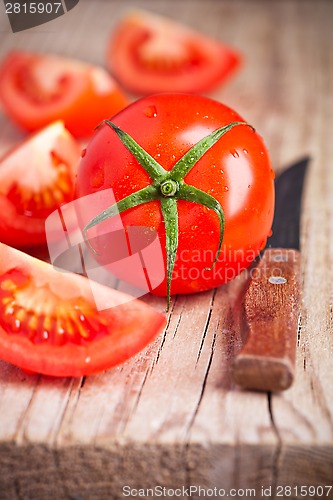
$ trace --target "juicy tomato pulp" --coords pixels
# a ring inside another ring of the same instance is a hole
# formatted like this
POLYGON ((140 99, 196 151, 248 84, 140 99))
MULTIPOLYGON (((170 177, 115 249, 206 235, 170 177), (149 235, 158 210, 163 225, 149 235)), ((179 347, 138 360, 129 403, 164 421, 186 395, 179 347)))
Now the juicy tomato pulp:
POLYGON ((80 156, 80 147, 64 126, 62 122, 58 121, 50 125, 21 144, 0 160, 0 241, 16 247, 30 246, 45 243, 46 239, 45 230, 45 218, 61 205, 69 202, 73 199, 74 179, 80 156))
POLYGON ((240 56, 235 51, 218 41, 209 38, 173 21, 147 12, 139 11, 125 17, 111 36, 108 52, 108 63, 112 72, 125 87, 137 94, 147 94, 151 93, 169 91, 197 93, 212 89, 230 75, 240 65, 240 56))
POLYGON ((92 374, 111 367, 127 359, 145 347, 159 332, 165 324, 165 317, 142 302, 101 285, 94 284, 94 294, 102 296, 108 305, 108 309, 97 311, 88 279, 75 274, 58 272, 50 265, 0 243, 0 358, 26 370, 53 376, 79 376, 92 374))
MULTIPOLYGON (((250 264, 264 246, 271 229, 274 207, 274 175, 266 149, 260 136, 249 125, 237 125, 223 135, 193 166, 182 182, 201 190, 213 197, 222 207, 225 219, 225 228, 222 247, 217 263, 210 269, 219 246, 220 226, 218 217, 214 211, 201 204, 181 199, 177 200, 178 218, 178 246, 171 284, 171 293, 188 293, 206 290, 220 285, 233 278, 250 264)), ((160 94, 136 101, 112 119, 114 124, 127 133, 167 171, 171 171, 175 164, 199 141, 219 128, 234 122, 243 121, 237 113, 220 103, 204 97, 181 94, 160 94)), ((80 197, 112 187, 116 202, 152 184, 152 179, 122 142, 113 128, 104 123, 91 140, 78 168, 76 195, 80 197)), ((167 267, 165 218, 161 210, 161 197, 157 200, 147 202, 122 212, 121 217, 125 229, 134 226, 145 226, 157 231, 167 267)), ((152 291, 157 294, 167 294, 167 281, 165 280, 152 291)), ((96 237, 93 244, 101 255, 104 242, 101 236, 101 245, 96 237)), ((128 279, 135 282, 134 272, 128 279)))
POLYGON ((75 136, 79 137, 90 135, 97 124, 102 120, 113 115, 125 107, 128 101, 109 74, 104 69, 59 56, 19 52, 13 52, 8 55, 0 69, 0 96, 5 110, 17 125, 28 131, 33 131, 61 118, 65 123, 66 128, 75 136))

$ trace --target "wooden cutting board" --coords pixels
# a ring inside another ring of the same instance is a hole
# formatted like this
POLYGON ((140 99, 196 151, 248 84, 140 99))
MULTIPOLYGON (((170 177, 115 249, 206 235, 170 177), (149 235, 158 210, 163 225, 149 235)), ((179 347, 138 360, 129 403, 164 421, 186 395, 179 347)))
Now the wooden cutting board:
MULTIPOLYGON (((303 291, 302 316, 297 348, 296 383, 282 395, 240 391, 231 381, 229 367, 242 342, 240 331, 240 294, 245 282, 244 276, 216 290, 190 296, 180 296, 173 299, 167 330, 142 353, 122 366, 86 379, 54 379, 25 373, 0 361, 0 499, 110 499, 123 498, 123 487, 150 488, 160 485, 170 488, 193 486, 243 489, 256 488, 259 497, 262 488, 281 486, 327 486, 333 484, 333 323, 332 308, 333 286, 333 29, 333 1, 255 1, 179 0, 81 1, 70 13, 46 25, 13 35, 0 5, 0 56, 13 48, 56 52, 104 65, 106 41, 113 27, 127 6, 137 6, 170 16, 213 36, 223 39, 241 50, 245 56, 244 68, 228 85, 210 95, 238 110, 264 137, 277 172, 306 154, 311 155, 312 161, 305 192, 302 225, 302 273, 303 291)), ((4 151, 24 136, 0 113, 0 151, 4 151)), ((166 306, 163 299, 148 297, 147 301, 161 311, 166 306)), ((295 488, 289 498, 297 498, 295 488)), ((192 499, 199 496, 192 491, 192 499)))

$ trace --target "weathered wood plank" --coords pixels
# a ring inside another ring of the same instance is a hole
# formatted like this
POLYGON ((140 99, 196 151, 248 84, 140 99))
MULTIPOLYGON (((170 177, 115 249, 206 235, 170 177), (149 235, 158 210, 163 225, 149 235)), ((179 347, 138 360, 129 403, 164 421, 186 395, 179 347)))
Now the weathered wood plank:
MULTIPOLYGON (((327 1, 305 2, 294 0, 264 2, 257 0, 213 1, 171 1, 135 0, 131 4, 169 15, 207 33, 222 38, 240 49, 246 55, 243 70, 227 85, 210 95, 237 109, 264 137, 277 171, 308 153, 312 159, 304 200, 302 230, 303 288, 302 323, 297 350, 296 380, 290 391, 272 396, 242 391, 232 384, 228 367, 242 343, 241 299, 246 280, 244 276, 217 290, 174 299, 167 331, 142 353, 120 367, 84 380, 56 379, 27 375, 5 363, 0 363, 0 476, 1 498, 49 498, 52 483, 52 498, 122 498, 123 485, 150 487, 161 484, 172 488, 193 485, 226 488, 259 488, 277 485, 323 485, 332 482, 333 454, 333 340, 332 336, 333 258, 333 180, 331 131, 333 127, 333 35, 331 27, 333 4, 327 1)), ((0 23, 0 57, 12 47, 57 52, 104 65, 105 45, 110 31, 130 2, 82 1, 66 16, 33 30, 12 35, 6 19, 0 23)), ((24 136, 0 112, 0 153, 24 136)), ((148 301, 160 310, 164 308, 164 299, 147 297, 148 301)))

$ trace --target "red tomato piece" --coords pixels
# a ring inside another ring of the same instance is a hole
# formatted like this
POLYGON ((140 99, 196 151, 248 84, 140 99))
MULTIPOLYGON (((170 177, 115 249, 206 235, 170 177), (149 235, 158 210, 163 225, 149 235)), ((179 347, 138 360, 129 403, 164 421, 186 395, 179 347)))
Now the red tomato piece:
POLYGON ((101 120, 112 116, 128 104, 127 99, 111 77, 104 69, 67 58, 54 55, 22 52, 12 52, 5 59, 0 69, 0 98, 7 113, 18 126, 27 131, 34 131, 56 120, 61 119, 65 122, 65 126, 74 136, 79 137, 90 135, 101 120))
POLYGON ((145 94, 174 91, 179 92, 199 93, 210 90, 226 79, 240 65, 241 57, 237 52, 219 41, 210 38, 178 23, 160 16, 143 11, 138 11, 128 15, 122 20, 111 36, 107 57, 109 67, 114 75, 124 87, 137 94, 145 94))
MULTIPOLYGON (((93 220, 85 232, 89 240, 90 229, 99 224, 119 211, 124 227, 139 226, 152 228, 158 233, 164 255, 165 280, 151 292, 161 295, 169 294, 171 278, 171 293, 188 293, 206 290, 220 285, 233 278, 250 264, 264 246, 271 229, 274 209, 274 175, 266 149, 260 136, 234 111, 219 102, 200 96, 181 94, 160 94, 138 100, 114 117, 113 122, 102 125, 93 136, 79 165, 76 192, 79 197, 105 189, 112 188, 117 203, 116 210, 93 220), (218 260, 213 266, 218 251, 218 260)), ((102 264, 103 249, 108 248, 108 234, 96 238, 92 244, 98 252, 97 257, 102 264)), ((133 273, 126 279, 136 281, 133 273)))
POLYGON ((63 122, 59 121, 54 123, 37 133, 9 152, 0 161, 0 241, 13 246, 19 247, 36 245, 45 243, 45 219, 62 204, 70 202, 73 198, 74 186, 74 178, 80 157, 80 147, 72 136, 64 127, 63 122))
POLYGON ((159 333, 166 323, 165 317, 143 302, 101 285, 94 284, 94 293, 103 294, 114 306, 101 311, 97 310, 88 279, 78 275, 56 271, 51 265, 0 243, 0 358, 25 370, 55 376, 80 376, 93 374, 121 363, 140 351, 159 333))

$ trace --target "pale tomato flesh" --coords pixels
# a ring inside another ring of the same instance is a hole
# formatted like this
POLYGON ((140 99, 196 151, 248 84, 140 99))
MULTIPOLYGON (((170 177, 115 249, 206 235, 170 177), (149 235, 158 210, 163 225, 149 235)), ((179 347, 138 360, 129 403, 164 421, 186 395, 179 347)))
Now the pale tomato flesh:
POLYGON ((50 125, 26 140, 10 151, 0 160, 0 209, 2 216, 0 220, 0 241, 18 247, 37 245, 46 243, 45 226, 45 220, 47 216, 63 204, 70 202, 73 198, 74 184, 74 178, 80 157, 80 147, 68 131, 64 128, 64 124, 59 121, 50 125))
POLYGON ((91 135, 95 127, 104 119, 112 116, 128 104, 128 100, 113 79, 103 68, 56 55, 31 53, 22 51, 9 53, 0 68, 0 96, 5 111, 14 122, 23 129, 29 131, 34 131, 41 128, 58 119, 63 120, 67 129, 76 137, 81 137, 91 135))
POLYGON ((88 279, 82 276, 55 270, 53 266, 0 243, 0 358, 25 370, 55 376, 80 376, 92 374, 119 364, 136 354, 152 341, 165 325, 165 317, 144 303, 110 288, 94 283, 93 293, 88 279), (98 310, 95 301, 96 294, 105 298, 109 307, 103 310, 98 310))

